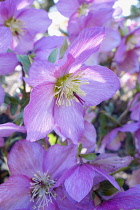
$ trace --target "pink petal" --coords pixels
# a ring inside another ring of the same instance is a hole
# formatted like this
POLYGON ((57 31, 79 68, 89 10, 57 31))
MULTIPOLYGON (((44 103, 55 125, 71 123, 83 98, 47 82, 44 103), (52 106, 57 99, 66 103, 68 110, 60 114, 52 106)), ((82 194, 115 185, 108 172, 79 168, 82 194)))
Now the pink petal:
POLYGON ((57 144, 53 146, 52 146, 48 149, 46 154, 44 158, 44 171, 48 171, 48 173, 52 175, 55 179, 58 179, 63 172, 75 165, 76 165, 77 161, 76 155, 77 153, 77 147, 73 146, 74 145, 66 146, 62 146, 57 144), (60 158, 55 158, 58 157, 60 158))
POLYGON ((0 75, 11 74, 14 70, 18 63, 17 59, 15 54, 11 53, 2 53, 4 54, 0 54, 0 75))
POLYGON ((50 83, 42 83, 42 84, 35 87, 31 93, 30 100, 29 104, 25 107, 24 112, 24 121, 27 131, 27 140, 31 141, 35 141, 45 137, 53 128, 54 123, 53 120, 54 97, 54 84, 50 83))
POLYGON ((0 124, 0 137, 7 137, 14 133, 15 132, 19 132, 26 133, 26 128, 23 126, 19 126, 12 123, 7 123, 3 124, 0 124))
POLYGON ((30 179, 25 176, 19 175, 21 176, 12 176, 4 183, 0 185, 0 206, 1 210, 9 210, 22 209, 29 209, 30 203, 30 179))
POLYGON ((12 35, 10 30, 9 29, 9 28, 1 26, 0 29, 0 53, 6 53, 12 42, 12 35))
POLYGON ((3 88, 0 86, 0 106, 4 101, 5 93, 3 88))
POLYGON ((64 185, 65 185, 66 190, 71 197, 78 202, 79 202, 89 193, 91 189, 93 184, 93 180, 95 175, 94 171, 92 170, 90 165, 89 165, 83 164, 85 165, 78 165, 72 168, 73 172, 65 181, 64 185))
POLYGON ((84 128, 83 109, 80 103, 74 102, 73 105, 69 106, 59 106, 55 105, 54 114, 54 118, 56 126, 60 133, 67 138, 70 138, 76 145, 78 142, 78 141, 80 138, 84 129, 84 128))
POLYGON ((81 69, 79 70, 84 72, 84 78, 88 80, 89 84, 83 85, 82 84, 81 88, 86 94, 86 96, 81 98, 86 102, 86 106, 93 106, 97 105, 103 101, 108 99, 112 97, 118 89, 119 89, 120 85, 119 81, 117 77, 112 71, 107 68, 102 66, 95 65, 93 66, 86 67, 86 66, 81 68, 81 69))
POLYGON ((79 66, 80 66, 94 53, 98 51, 102 41, 103 41, 104 35, 104 28, 102 27, 90 27, 92 28, 87 28, 83 30, 71 45, 68 50, 68 54, 69 52, 76 60, 74 64, 73 63, 73 67, 72 71, 77 70, 79 66))
POLYGON ((25 175, 31 178, 38 172, 36 171, 42 171, 43 169, 43 164, 45 152, 45 150, 42 146, 37 143, 32 143, 25 140, 20 140, 14 145, 9 154, 8 159, 8 163, 11 175, 25 175))

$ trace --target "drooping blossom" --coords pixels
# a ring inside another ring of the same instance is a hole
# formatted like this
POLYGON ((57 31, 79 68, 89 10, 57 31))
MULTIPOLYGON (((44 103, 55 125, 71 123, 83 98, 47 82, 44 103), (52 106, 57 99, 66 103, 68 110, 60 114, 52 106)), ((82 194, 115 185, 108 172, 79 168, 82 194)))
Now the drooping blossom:
POLYGON ((46 151, 42 146, 37 143, 33 143, 25 141, 26 140, 21 140, 16 143, 13 147, 9 154, 8 159, 8 164, 10 171, 11 176, 6 182, 0 185, 0 208, 4 210, 14 210, 12 209, 24 210, 22 209, 28 210, 34 208, 36 208, 40 210, 61 209, 61 207, 57 202, 57 197, 59 197, 59 202, 64 199, 64 194, 61 190, 57 191, 57 189, 51 189, 57 182, 60 177, 67 169, 75 164, 75 149, 70 146, 65 146, 55 145, 51 147, 46 151))
POLYGON ((33 40, 36 34, 39 33, 45 33, 48 27, 51 23, 51 21, 48 17, 48 13, 44 10, 32 8, 28 7, 33 3, 33 0, 25 0, 27 1, 22 0, 16 1, 7 0, 5 1, 0 3, 0 27, 5 28, 10 35, 11 36, 7 37, 7 42, 10 43, 9 48, 14 51, 18 53, 24 53, 27 51, 32 49, 33 45, 33 40))
POLYGON ((120 192, 112 198, 106 201, 105 201, 100 205, 94 208, 96 210, 119 210, 121 209, 126 210, 139 209, 140 205, 140 185, 136 185, 136 186, 126 191, 122 192, 120 192))
POLYGON ((113 96, 119 87, 119 81, 114 73, 105 67, 96 65, 94 66, 86 66, 82 64, 95 52, 97 52, 104 36, 104 29, 99 27, 94 27, 83 30, 72 45, 68 49, 63 59, 54 64, 39 60, 33 63, 29 71, 29 79, 25 79, 30 85, 34 87, 31 96, 29 104, 25 107, 24 114, 24 121, 27 131, 27 140, 34 141, 44 137, 51 131, 54 129, 56 133, 60 133, 67 138, 72 139, 76 144, 83 132, 84 128, 83 107, 87 106, 96 105, 113 96))

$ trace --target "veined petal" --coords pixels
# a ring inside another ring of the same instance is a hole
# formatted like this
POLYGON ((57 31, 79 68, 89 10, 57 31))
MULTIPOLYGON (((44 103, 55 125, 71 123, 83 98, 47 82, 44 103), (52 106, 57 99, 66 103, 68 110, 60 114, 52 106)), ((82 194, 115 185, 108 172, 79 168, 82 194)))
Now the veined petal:
POLYGON ((62 146, 57 144, 53 146, 52 146, 48 149, 46 154, 44 158, 44 171, 48 171, 49 174, 52 174, 52 178, 59 178, 60 175, 62 175, 62 173, 74 165, 76 165, 77 160, 76 156, 77 152, 77 147, 73 145, 62 146), (60 158, 55 158, 58 157, 60 158))
POLYGON ((86 94, 86 96, 81 98, 86 102, 86 106, 93 106, 97 105, 103 101, 108 99, 112 97, 119 88, 120 86, 119 80, 115 74, 110 70, 108 68, 101 66, 95 65, 93 66, 86 66, 81 68, 80 71, 82 70, 84 73, 84 74, 83 78, 88 80, 89 84, 81 86, 81 88, 86 94))
POLYGON ((60 133, 67 138, 69 138, 73 140, 73 143, 78 144, 78 141, 80 138, 84 129, 84 128, 83 109, 81 104, 77 102, 74 102, 73 105, 69 106, 59 106, 55 105, 54 112, 54 118, 56 126, 60 133))
POLYGON ((29 31, 31 35, 36 35, 38 33, 45 33, 48 28, 50 25, 52 21, 48 18, 48 14, 45 10, 32 8, 28 8, 30 9, 27 9, 20 13, 21 14, 17 17, 24 23, 25 23, 25 26, 24 27, 29 31))
POLYGON ((73 56, 76 60, 72 67, 71 71, 74 72, 74 70, 77 70, 79 66, 80 66, 94 53, 98 51, 105 34, 104 32, 104 28, 102 27, 90 27, 92 28, 87 28, 83 30, 71 45, 68 50, 67 52, 73 56))
POLYGON ((21 176, 12 176, 4 183, 0 185, 0 209, 5 210, 22 209, 29 209, 30 203, 30 180, 28 177, 20 175, 21 176))
POLYGON ((20 140, 14 145, 9 154, 8 159, 8 164, 10 171, 11 175, 25 175, 31 178, 38 172, 36 171, 41 171, 42 173, 43 168, 43 164, 45 152, 46 152, 44 148, 40 145, 37 143, 32 143, 25 140, 20 140))
POLYGON ((0 54, 0 75, 2 75, 9 74, 13 72, 18 63, 17 59, 15 54, 11 53, 4 53, 0 54))
POLYGON ((9 28, 1 26, 0 29, 0 53, 6 53, 12 42, 12 35, 10 30, 9 29, 9 28))
POLYGON ((45 137, 53 128, 54 123, 53 120, 54 99, 54 84, 52 83, 42 83, 42 84, 35 87, 31 93, 30 100, 29 104, 25 107, 24 112, 24 121, 27 131, 27 140, 31 141, 35 141, 45 137))
POLYGON ((73 170, 73 174, 72 172, 69 177, 66 179, 64 183, 66 190, 71 197, 78 202, 80 202, 90 191, 93 185, 93 181, 95 174, 93 170, 92 170, 90 165, 84 164, 85 165, 80 165, 74 166, 74 167, 70 169, 73 170))
POLYGON ((31 66, 29 70, 29 78, 24 78, 27 83, 33 87, 34 87, 47 81, 54 82, 55 82, 56 79, 55 78, 52 74, 54 70, 56 67, 56 65, 51 63, 47 61, 37 60, 35 60, 31 66))

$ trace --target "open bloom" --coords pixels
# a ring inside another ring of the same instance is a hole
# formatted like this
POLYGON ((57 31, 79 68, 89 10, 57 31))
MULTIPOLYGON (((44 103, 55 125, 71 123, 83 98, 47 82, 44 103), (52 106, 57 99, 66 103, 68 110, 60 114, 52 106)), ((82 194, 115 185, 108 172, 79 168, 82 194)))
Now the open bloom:
POLYGON ((65 170, 71 167, 75 164, 75 152, 76 152, 74 148, 70 146, 64 147, 66 146, 55 145, 50 148, 46 151, 42 146, 37 143, 33 143, 25 141, 26 140, 21 140, 16 143, 13 147, 9 155, 8 159, 8 163, 11 175, 7 182, 3 183, 0 187, 0 209, 4 210, 23 209, 28 210, 35 209, 44 210, 57 209, 57 197, 59 197, 58 201, 62 201, 64 197, 64 193, 56 192, 56 189, 51 188, 56 184, 58 180, 65 170))
POLYGON ((34 88, 31 94, 30 102, 26 107, 24 113, 24 121, 27 131, 27 140, 34 141, 44 137, 53 129, 67 138, 72 139, 76 143, 80 138, 84 129, 83 107, 87 106, 96 105, 109 98, 112 97, 119 88, 119 81, 116 75, 111 71, 108 68, 96 65, 94 66, 87 66, 83 65, 89 56, 98 50, 104 36, 104 29, 99 27, 94 27, 83 30, 67 51, 66 56, 55 64, 53 64, 39 60, 34 62, 29 73, 29 79, 25 80, 34 88))
POLYGON ((28 50, 32 49, 33 45, 33 40, 36 34, 39 33, 44 33, 47 29, 51 22, 46 11, 44 10, 32 8, 28 8, 28 6, 32 4, 34 0, 22 1, 24 0, 15 1, 7 0, 5 1, 0 3, 0 27, 5 27, 5 28, 10 34, 11 35, 7 37, 7 41, 9 44, 9 48, 17 52, 18 53, 23 53, 27 51, 28 50))

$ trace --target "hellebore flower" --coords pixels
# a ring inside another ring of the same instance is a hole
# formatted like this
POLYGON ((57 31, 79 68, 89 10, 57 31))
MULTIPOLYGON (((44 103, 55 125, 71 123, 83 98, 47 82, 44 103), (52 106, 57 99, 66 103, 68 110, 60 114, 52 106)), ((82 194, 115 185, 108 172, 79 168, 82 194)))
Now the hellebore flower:
POLYGON ((7 210, 11 210, 16 209, 20 210, 24 209, 27 210, 36 208, 42 210, 59 209, 57 203, 57 196, 61 196, 61 200, 63 195, 63 194, 59 193, 59 194, 54 191, 56 190, 51 188, 57 183, 59 178, 68 168, 72 167, 75 163, 75 152, 76 152, 74 148, 70 146, 66 146, 55 145, 51 147, 46 151, 42 146, 37 143, 28 142, 24 140, 19 140, 13 147, 8 157, 8 164, 10 171, 11 176, 6 182, 0 185, 0 209, 7 210))
POLYGON ((6 0, 6 1, 0 3, 0 27, 5 27, 5 28, 9 33, 10 31, 10 35, 7 39, 10 44, 9 48, 14 51, 18 53, 23 53, 27 51, 32 49, 33 45, 33 40, 36 34, 39 33, 44 33, 47 29, 51 22, 46 11, 44 10, 32 8, 28 8, 27 6, 29 6, 34 1, 25 1, 21 0, 17 1, 6 0))
POLYGON ((94 66, 86 66, 82 64, 90 57, 90 55, 98 50, 104 36, 104 29, 99 27, 94 27, 83 30, 66 52, 66 56, 55 64, 53 64, 39 60, 34 62, 33 63, 29 71, 29 79, 25 79, 30 85, 34 87, 31 96, 29 104, 25 107, 24 114, 24 121, 27 131, 27 140, 34 141, 45 137, 48 133, 54 129, 57 132, 68 138, 72 139, 76 144, 80 138, 84 129, 83 107, 87 106, 96 105, 107 99, 111 98, 119 88, 119 81, 116 75, 111 71, 108 68, 96 65, 94 66))

